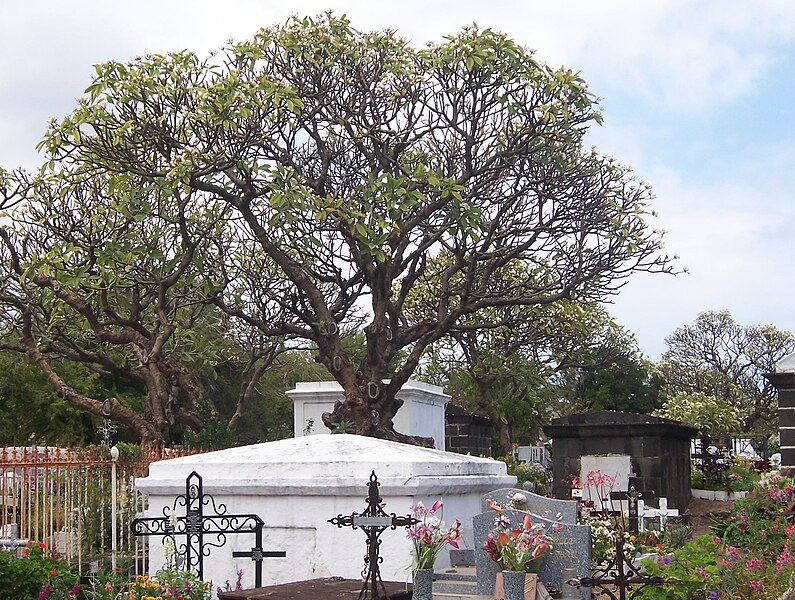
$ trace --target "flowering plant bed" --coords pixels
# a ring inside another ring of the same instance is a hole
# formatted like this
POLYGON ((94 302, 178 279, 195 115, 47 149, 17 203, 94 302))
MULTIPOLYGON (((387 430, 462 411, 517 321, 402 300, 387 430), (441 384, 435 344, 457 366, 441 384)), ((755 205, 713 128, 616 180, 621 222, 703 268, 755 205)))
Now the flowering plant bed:
POLYGON ((763 475, 760 483, 745 498, 735 501, 729 514, 713 520, 711 533, 698 537, 679 548, 661 549, 657 558, 642 560, 643 565, 650 575, 663 577, 666 581, 661 587, 643 589, 638 598, 649 600, 682 600, 694 598, 713 600, 725 600, 736 598, 759 600, 777 599, 788 590, 795 579, 795 517, 791 509, 795 500, 795 480, 774 473, 763 475))

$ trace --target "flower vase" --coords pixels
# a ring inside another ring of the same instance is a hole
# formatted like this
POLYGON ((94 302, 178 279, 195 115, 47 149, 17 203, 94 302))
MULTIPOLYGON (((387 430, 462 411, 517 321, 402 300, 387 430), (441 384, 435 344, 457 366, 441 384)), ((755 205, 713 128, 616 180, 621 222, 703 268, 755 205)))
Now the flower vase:
POLYGON ((413 574, 413 585, 412 600, 433 600, 432 589, 433 569, 416 569, 413 574))
POLYGON ((526 565, 525 572, 530 573, 539 573, 544 557, 545 556, 539 556, 529 561, 526 565))
POLYGON ((525 585, 525 579, 526 573, 523 571, 502 571, 503 578, 504 594, 504 600, 525 600, 525 595, 524 591, 525 585))

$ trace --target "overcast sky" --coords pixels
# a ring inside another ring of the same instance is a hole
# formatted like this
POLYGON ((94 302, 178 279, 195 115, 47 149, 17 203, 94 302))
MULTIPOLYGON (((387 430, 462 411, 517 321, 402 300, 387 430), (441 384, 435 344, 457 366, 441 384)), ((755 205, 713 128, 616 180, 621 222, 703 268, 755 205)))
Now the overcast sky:
POLYGON ((727 309, 743 324, 769 324, 795 332, 795 316, 792 309, 795 212, 791 196, 795 181, 795 127, 791 115, 795 84, 795 1, 578 0, 565 2, 456 0, 447 2, 303 1, 227 0, 223 2, 168 0, 131 2, 0 0, 0 166, 36 168, 41 158, 34 151, 50 116, 62 117, 76 106, 75 100, 90 83, 94 64, 111 59, 126 60, 138 55, 191 48, 202 55, 230 39, 247 39, 260 27, 283 21, 292 13, 311 16, 330 8, 349 17, 357 29, 394 28, 417 45, 439 39, 469 23, 504 31, 553 67, 563 65, 582 73, 592 91, 600 97, 606 122, 590 134, 589 143, 633 168, 638 178, 650 183, 656 191, 654 227, 667 230, 667 250, 682 257, 678 265, 690 272, 676 277, 635 275, 610 308, 617 320, 635 334, 645 354, 656 361, 665 348, 664 339, 673 329, 692 321, 700 311, 727 309))

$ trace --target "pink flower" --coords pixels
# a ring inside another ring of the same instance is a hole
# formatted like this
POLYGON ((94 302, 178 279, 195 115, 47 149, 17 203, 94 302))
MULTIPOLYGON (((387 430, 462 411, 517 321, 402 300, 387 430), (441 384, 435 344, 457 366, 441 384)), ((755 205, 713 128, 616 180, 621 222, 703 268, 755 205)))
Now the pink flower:
POLYGON ((726 551, 733 560, 737 561, 741 560, 741 557, 739 552, 736 547, 732 546, 727 546, 726 551))
POLYGON ((754 557, 746 561, 746 568, 753 570, 764 570, 764 564, 762 560, 758 557, 754 557))
POLYGON ((704 568, 700 567, 696 567, 696 571, 699 576, 702 580, 706 580, 707 578, 707 574, 704 568))
POLYGON ((712 538, 713 543, 716 545, 720 545, 721 543, 721 538, 716 535, 713 535, 712 538))
POLYGON ((791 540, 788 539, 785 544, 784 548, 776 560, 776 568, 779 569, 794 562, 792 553, 791 552, 791 540))
POLYGON ((761 581, 756 580, 752 580, 748 582, 750 586, 754 591, 758 591, 761 587, 762 586, 761 581))

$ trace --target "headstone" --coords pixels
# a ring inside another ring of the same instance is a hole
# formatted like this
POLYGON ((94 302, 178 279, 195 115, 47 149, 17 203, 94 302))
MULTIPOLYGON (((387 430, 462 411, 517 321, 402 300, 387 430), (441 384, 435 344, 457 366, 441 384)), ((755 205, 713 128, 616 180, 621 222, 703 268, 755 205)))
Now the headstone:
MULTIPOLYGON (((578 577, 586 577, 590 574, 591 558, 591 535, 589 526, 561 522, 562 529, 553 536, 553 547, 542 563, 539 573, 539 580, 545 583, 552 583, 560 589, 564 583, 562 579, 564 569, 573 569, 578 577)), ((478 583, 478 594, 489 595, 494 594, 497 567, 483 549, 489 534, 495 527, 496 512, 490 510, 473 517, 473 531, 475 539, 475 560, 478 583)), ((508 519, 512 526, 520 527, 526 512, 509 509, 501 513, 508 519)), ((532 523, 540 522, 547 526, 549 532, 554 524, 554 520, 531 514, 532 523)), ((584 588, 579 591, 583 599, 590 598, 590 591, 584 588)))
MULTIPOLYGON (((441 387, 409 379, 395 396, 404 402, 394 419, 395 430, 406 434, 433 438, 436 449, 445 450, 445 406, 451 397, 443 392, 441 387)), ((293 400, 294 416, 294 437, 331 433, 323 423, 322 418, 323 413, 333 411, 335 402, 344 399, 342 387, 335 381, 297 383, 295 388, 284 393, 293 400)))
POLYGON ((594 509, 599 510, 605 509, 610 510, 619 508, 610 505, 610 491, 627 491, 629 487, 629 479, 631 472, 631 461, 629 455, 585 455, 581 457, 580 481, 583 487, 583 501, 590 500, 594 502, 594 509), (589 474, 597 473, 615 479, 612 488, 588 486, 589 474))
POLYGON ((509 506, 518 510, 538 515, 547 519, 555 520, 559 514, 561 522, 565 523, 576 524, 578 512, 576 501, 560 500, 545 497, 528 491, 515 488, 503 488, 481 496, 481 511, 486 513, 490 510, 486 502, 489 499, 496 501, 501 506, 509 506))

